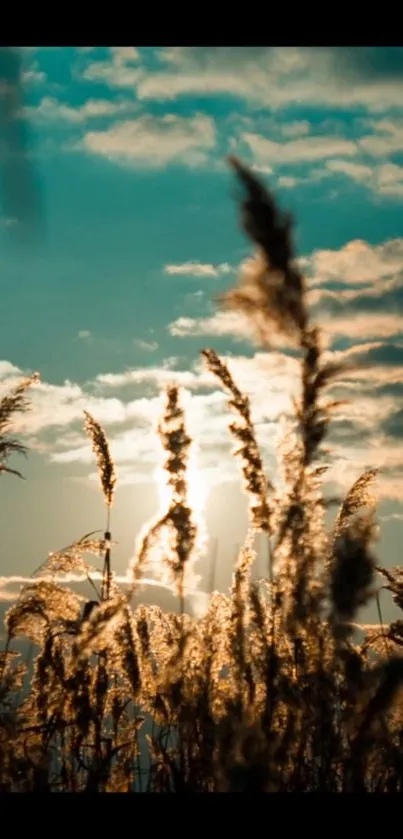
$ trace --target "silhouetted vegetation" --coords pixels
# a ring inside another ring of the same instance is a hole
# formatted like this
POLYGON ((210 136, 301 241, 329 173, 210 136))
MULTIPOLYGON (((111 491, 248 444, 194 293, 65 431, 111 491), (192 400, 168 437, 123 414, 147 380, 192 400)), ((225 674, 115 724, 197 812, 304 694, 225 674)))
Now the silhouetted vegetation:
MULTIPOLYGON (((284 487, 281 491, 267 475, 256 438, 249 399, 238 388, 224 362, 209 348, 201 354, 228 395, 235 458, 239 459, 249 500, 249 533, 235 563, 230 593, 212 593, 205 616, 193 619, 184 610, 184 592, 197 552, 197 525, 186 493, 189 440, 177 385, 170 385, 159 433, 166 455, 165 467, 170 495, 168 510, 142 532, 132 567, 132 592, 122 593, 111 570, 110 511, 113 505, 116 476, 105 433, 88 413, 85 422, 96 454, 108 516, 103 539, 90 534, 57 554, 52 554, 6 615, 7 644, 0 656, 0 789, 4 791, 128 792, 305 791, 403 791, 402 737, 403 619, 356 634, 357 611, 376 595, 378 577, 391 592, 397 605, 403 609, 403 575, 399 569, 379 569, 374 552, 375 508, 371 490, 376 473, 370 469, 352 485, 329 530, 324 521, 328 504, 322 486, 327 467, 322 449, 335 403, 324 396, 343 370, 341 365, 324 362, 319 328, 310 320, 303 277, 294 260, 291 219, 283 217, 265 186, 237 160, 231 160, 242 189, 242 224, 257 250, 235 287, 225 293, 219 304, 247 317, 261 343, 269 350, 272 333, 283 333, 301 355, 300 395, 295 399, 295 419, 279 449, 284 487), (181 604, 176 615, 152 606, 132 608, 129 600, 151 555, 163 564, 181 604), (91 580, 90 553, 104 557, 103 590, 89 603, 57 580, 61 573, 76 572, 91 580), (21 692, 25 668, 12 644, 19 635, 31 640, 36 650, 29 690, 21 692), (269 558, 268 579, 252 580, 256 533, 267 539, 269 558)), ((0 403, 0 450, 5 470, 8 455, 23 448, 8 436, 13 412, 21 409, 27 381, 0 403)))

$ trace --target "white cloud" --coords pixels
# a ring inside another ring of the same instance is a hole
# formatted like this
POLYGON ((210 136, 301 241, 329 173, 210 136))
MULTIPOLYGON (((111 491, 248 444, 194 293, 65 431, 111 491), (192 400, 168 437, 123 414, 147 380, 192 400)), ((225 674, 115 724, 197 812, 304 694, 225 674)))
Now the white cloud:
POLYGON ((24 71, 22 75, 22 79, 25 84, 32 85, 44 84, 47 80, 46 73, 42 70, 39 69, 38 61, 35 61, 28 69, 24 71))
POLYGON ((262 174, 269 175, 273 174, 273 168, 269 166, 265 165, 260 165, 252 162, 251 167, 250 167, 252 171, 255 171, 262 174))
MULTIPOLYGON (((190 370, 173 370, 166 366, 161 367, 153 367, 139 368, 128 370, 122 373, 114 374, 98 374, 96 382, 107 388, 118 388, 125 387, 129 385, 137 385, 152 384, 158 388, 164 387, 175 380, 180 386, 187 388, 192 388, 197 384, 197 379, 194 373, 190 370)), ((211 379, 207 379, 207 382, 211 381, 211 379)))
POLYGON ((290 189, 295 187, 299 182, 297 178, 289 176, 281 176, 278 180, 278 186, 281 188, 285 188, 290 189))
POLYGON ((134 47, 126 46, 118 46, 116 47, 112 47, 110 48, 113 59, 117 64, 124 64, 134 62, 138 62, 140 59, 140 54, 138 49, 134 47))
POLYGON ((164 268, 165 273, 172 275, 183 275, 204 278, 212 277, 217 278, 221 275, 230 273, 232 269, 228 263, 223 263, 216 265, 210 263, 190 262, 166 265, 164 268))
POLYGON ((383 515, 379 517, 381 521, 391 521, 395 520, 399 521, 403 521, 403 512, 401 513, 393 513, 385 515, 383 515))
POLYGON ((166 114, 160 117, 148 115, 143 115, 137 119, 122 122, 103 131, 93 131, 85 133, 81 145, 88 151, 115 160, 120 160, 135 164, 146 164, 151 167, 160 167, 172 161, 189 165, 197 165, 205 159, 205 154, 215 146, 215 128, 212 119, 202 114, 197 114, 191 117, 182 117, 171 114, 166 114))
POLYGON ((373 134, 361 137, 358 141, 359 146, 364 152, 376 157, 386 157, 403 151, 403 119, 384 119, 375 122, 371 122, 370 125, 373 129, 373 134))
POLYGON ((147 341, 140 339, 134 339, 133 343, 140 349, 149 352, 153 352, 157 350, 159 346, 156 341, 147 341))
POLYGON ((393 163, 385 163, 375 169, 375 188, 381 194, 400 197, 403 196, 403 167, 393 163))
POLYGON ((70 123, 82 124, 89 120, 106 117, 110 117, 128 113, 136 110, 136 104, 133 100, 119 101, 113 101, 101 99, 90 99, 79 106, 72 106, 61 101, 53 97, 44 97, 37 106, 25 108, 25 112, 31 117, 43 119, 43 120, 56 123, 60 121, 70 123))
POLYGON ((339 155, 355 156, 358 151, 356 142, 342 138, 321 136, 314 136, 302 137, 283 143, 276 142, 256 133, 246 132, 241 135, 241 139, 247 144, 255 157, 255 162, 262 164, 286 164, 301 163, 329 158, 339 155))
POLYGON ((304 120, 284 124, 281 127, 281 131, 284 136, 292 138, 297 137, 305 136, 310 133, 311 129, 311 125, 309 121, 304 120))
POLYGON ((403 167, 402 169, 402 177, 401 181, 396 183, 392 183, 387 186, 384 186, 378 189, 379 193, 387 196, 394 197, 399 199, 403 197, 403 167))
POLYGON ((0 360, 0 379, 6 379, 20 374, 20 369, 7 360, 0 360))
MULTIPOLYGON (((308 274, 308 299, 310 307, 315 307, 315 315, 319 320, 327 343, 331 344, 335 339, 347 336, 359 342, 377 338, 385 339, 403 334, 403 316, 395 308, 394 296, 403 285, 403 239, 394 239, 378 245, 359 240, 351 241, 339 250, 320 250, 300 260, 302 270, 308 274), (327 288, 328 283, 344 284, 345 288, 334 290, 327 288), (373 309, 379 299, 379 311, 373 309), (390 295, 390 304, 385 299, 386 293, 390 295)), ((211 315, 195 317, 181 316, 169 325, 170 334, 177 337, 222 337, 227 336, 240 341, 253 341, 253 335, 248 322, 242 314, 219 311, 211 315)), ((285 339, 276 338, 277 343, 284 348, 286 344, 285 339)))
POLYGON ((403 316, 398 314, 388 313, 366 313, 362 315, 339 317, 330 316, 323 319, 323 329, 329 336, 343 338, 348 335, 350 339, 367 340, 378 338, 386 339, 403 333, 403 316))
POLYGON ((323 285, 330 281, 336 280, 347 285, 369 285, 374 286, 382 280, 399 276, 403 276, 403 238, 389 240, 379 245, 373 245, 362 240, 352 240, 339 250, 322 249, 314 252, 309 258, 305 258, 304 267, 309 270, 310 275, 309 286, 323 285))
POLYGON ((143 75, 141 68, 135 68, 128 66, 121 62, 96 61, 85 68, 82 73, 82 78, 87 81, 100 82, 111 86, 131 89, 133 91, 143 75))
MULTIPOLYGON (((151 63, 146 49, 142 54, 133 47, 112 47, 107 61, 91 61, 83 71, 84 78, 133 92, 133 107, 145 100, 172 101, 182 96, 206 95, 211 96, 234 95, 259 108, 268 105, 273 110, 304 104, 327 109, 363 107, 374 114, 401 107, 403 99, 403 79, 396 74, 384 74, 359 49, 323 48, 168 47, 154 50, 151 63)), ((226 137, 226 146, 236 152, 247 149, 253 170, 269 175, 275 167, 293 167, 323 161, 326 165, 314 168, 305 176, 282 173, 277 186, 287 189, 334 175, 344 176, 385 198, 397 200, 403 196, 403 167, 387 159, 389 155, 402 152, 403 146, 403 122, 401 118, 360 119, 366 131, 353 139, 342 136, 343 123, 320 124, 312 136, 313 125, 307 120, 294 120, 280 124, 273 116, 264 133, 265 121, 258 115, 257 119, 240 117, 235 132, 226 137), (377 165, 369 165, 368 156, 376 159, 377 165)), ((81 145, 88 150, 113 159, 156 166, 161 166, 172 160, 195 166, 206 163, 206 154, 215 147, 215 128, 209 117, 143 116, 100 132, 87 132, 81 145), (169 129, 164 120, 176 120, 169 129), (193 127, 200 140, 199 144, 193 133, 193 127), (204 118, 204 126, 196 122, 204 118)), ((59 105, 61 119, 83 122, 93 116, 87 103, 80 109, 59 105)), ((130 107, 120 102, 118 114, 130 107)), ((231 124, 226 120, 225 125, 231 131, 231 124)))
POLYGON ((309 304, 313 309, 315 319, 319 320, 323 330, 332 338, 339 337, 347 337, 351 340, 368 340, 376 338, 386 339, 403 334, 403 315, 401 311, 400 295, 403 289, 403 240, 392 240, 384 245, 372 246, 364 242, 353 242, 335 254, 332 261, 332 251, 320 251, 312 257, 313 276, 309 281, 311 289, 308 293, 309 304), (327 283, 344 284, 344 288, 326 288, 327 283))
POLYGON ((359 182, 366 182, 373 177, 373 168, 364 164, 341 160, 329 160, 326 164, 327 169, 332 172, 336 172, 344 174, 359 182))
POLYGON ((253 332, 247 320, 240 314, 233 312, 219 312, 207 317, 193 318, 181 316, 171 323, 169 325, 170 334, 177 337, 198 336, 229 336, 234 337, 240 340, 250 340, 253 336, 253 332))
POLYGON ((333 160, 327 161, 326 166, 329 171, 341 173, 371 190, 376 194, 399 197, 403 196, 403 166, 388 162, 379 165, 371 166, 366 165, 343 160, 333 160))
POLYGON ((142 74, 141 68, 131 66, 138 63, 140 59, 140 54, 137 48, 133 47, 110 47, 110 60, 97 60, 87 65, 82 72, 82 76, 85 80, 105 83, 108 85, 125 88, 134 88, 142 74))
POLYGON ((80 330, 78 333, 77 337, 80 339, 85 340, 87 340, 92 337, 92 335, 91 331, 87 330, 80 330))
MULTIPOLYGON (((268 47, 176 47, 160 50, 161 70, 140 70, 137 77, 131 76, 130 83, 136 86, 139 99, 172 100, 183 95, 231 95, 245 99, 255 105, 268 105, 272 109, 303 103, 329 108, 348 108, 363 106, 369 110, 381 112, 393 107, 401 107, 403 84, 399 77, 382 77, 369 73, 353 73, 351 62, 340 62, 340 48, 268 47)), ((117 72, 117 68, 111 65, 107 76, 109 85, 122 86, 129 82, 117 72)))

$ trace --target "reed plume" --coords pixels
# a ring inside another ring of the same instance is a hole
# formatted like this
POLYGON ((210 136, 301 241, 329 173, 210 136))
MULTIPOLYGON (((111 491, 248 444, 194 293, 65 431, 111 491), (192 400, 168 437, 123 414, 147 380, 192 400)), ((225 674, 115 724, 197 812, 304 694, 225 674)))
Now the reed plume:
POLYGON ((10 468, 7 464, 9 457, 14 453, 22 454, 26 456, 27 452, 27 447, 9 436, 13 418, 16 413, 25 413, 29 408, 29 401, 27 398, 27 389, 39 381, 39 374, 35 373, 23 380, 17 385, 7 394, 0 399, 0 473, 5 472, 23 478, 22 474, 17 470, 10 468))
POLYGON ((373 469, 368 469, 356 480, 348 492, 341 506, 336 518, 334 529, 335 538, 342 533, 349 525, 357 513, 365 506, 372 508, 374 504, 374 499, 371 490, 374 480, 377 476, 379 470, 373 469))
POLYGON ((251 526, 270 534, 270 510, 267 498, 269 490, 274 488, 265 473, 251 417, 250 399, 239 390, 230 373, 227 366, 212 349, 204 349, 201 354, 205 361, 209 370, 218 378, 224 388, 230 394, 229 406, 238 416, 238 421, 229 424, 229 428, 237 443, 234 453, 234 457, 240 457, 246 486, 246 490, 250 498, 251 526))
POLYGON ((308 318, 305 300, 305 287, 303 277, 294 263, 294 251, 291 237, 292 225, 291 217, 280 212, 274 199, 263 184, 236 157, 229 157, 229 163, 233 167, 246 196, 241 203, 241 219, 243 228, 257 248, 256 256, 248 263, 240 276, 238 286, 224 293, 220 298, 221 305, 227 309, 236 311, 246 316, 260 342, 270 347, 273 331, 278 331, 293 339, 301 340, 307 326, 308 318))
POLYGON ((110 560, 111 544, 110 521, 110 512, 113 500, 117 478, 114 463, 111 455, 108 441, 105 433, 102 427, 92 416, 89 412, 84 411, 85 417, 85 429, 91 438, 93 451, 96 456, 101 484, 107 509, 107 518, 105 534, 105 544, 104 577, 102 587, 102 599, 109 599, 111 584, 111 564, 110 560))
POLYGON ((167 481, 171 496, 168 510, 153 523, 141 538, 139 548, 132 566, 135 579, 139 577, 150 553, 164 534, 169 537, 163 546, 161 560, 168 572, 168 579, 174 579, 183 611, 183 604, 185 580, 190 580, 192 575, 191 560, 197 537, 197 528, 193 520, 192 511, 187 500, 187 488, 186 473, 189 450, 192 442, 186 431, 183 410, 179 402, 179 388, 173 384, 167 388, 166 394, 167 398, 165 412, 157 430, 167 457, 163 467, 168 477, 167 481))
POLYGON ((109 445, 104 431, 101 426, 92 416, 88 411, 84 411, 85 417, 85 429, 91 439, 93 451, 96 457, 102 489, 107 507, 110 508, 112 504, 115 490, 116 480, 117 481, 115 467, 110 451, 109 445))

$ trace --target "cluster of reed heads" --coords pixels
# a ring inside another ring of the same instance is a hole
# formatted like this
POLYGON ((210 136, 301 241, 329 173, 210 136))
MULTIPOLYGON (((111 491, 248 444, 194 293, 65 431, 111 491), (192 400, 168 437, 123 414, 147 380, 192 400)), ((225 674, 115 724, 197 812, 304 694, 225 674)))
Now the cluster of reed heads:
MULTIPOLYGON (((281 491, 268 478, 256 438, 249 398, 238 389, 227 367, 212 349, 203 350, 204 361, 228 395, 235 458, 239 461, 249 502, 249 530, 236 562, 229 594, 213 592, 203 617, 190 617, 184 607, 185 586, 197 553, 197 525, 188 499, 187 468, 190 443, 177 385, 167 388, 165 411, 158 430, 166 455, 165 467, 170 494, 169 507, 141 533, 131 567, 132 587, 123 593, 115 581, 111 566, 110 516, 117 478, 105 432, 89 413, 84 421, 97 459, 108 516, 103 538, 91 533, 48 559, 6 614, 6 645, 0 656, 0 790, 7 791, 121 792, 314 791, 403 791, 402 620, 357 631, 358 611, 384 586, 403 609, 403 576, 399 569, 381 570, 374 555, 375 503, 371 490, 376 471, 368 470, 351 487, 329 527, 325 513, 334 499, 325 498, 323 486, 329 452, 322 449, 332 414, 339 403, 324 396, 343 371, 342 365, 324 362, 320 331, 308 313, 305 283, 294 256, 291 218, 282 214, 266 187, 238 159, 229 159, 241 186, 242 225, 257 251, 236 285, 220 297, 220 305, 247 318, 260 344, 269 351, 273 334, 286 336, 300 355, 300 394, 294 401, 295 416, 278 451, 284 481, 281 491), (131 608, 131 598, 152 555, 165 570, 178 595, 179 610, 171 615, 155 606, 131 608), (266 579, 252 579, 256 533, 267 540, 269 560, 266 579), (88 601, 60 581, 60 574, 81 573, 93 587, 95 599, 88 601), (21 635, 35 647, 27 685, 26 667, 12 643, 21 635), (102 590, 95 585, 97 569, 86 561, 88 553, 103 557, 102 590)), ((28 407, 26 396, 31 377, 0 402, 0 470, 9 471, 8 456, 25 448, 9 436, 14 412, 28 407)))

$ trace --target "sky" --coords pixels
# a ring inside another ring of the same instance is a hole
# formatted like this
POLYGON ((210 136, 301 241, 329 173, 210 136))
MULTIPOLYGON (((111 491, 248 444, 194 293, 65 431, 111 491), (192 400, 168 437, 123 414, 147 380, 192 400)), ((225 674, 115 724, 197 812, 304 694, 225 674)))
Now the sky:
MULTIPOLYGON (((19 584, 2 578, 30 576, 49 553, 104 525, 105 513, 90 445, 83 429, 83 410, 89 410, 107 431, 119 475, 112 523, 115 570, 124 576, 140 527, 159 510, 154 471, 160 460, 156 428, 163 404, 163 386, 178 381, 200 474, 197 492, 204 501, 208 541, 199 565, 201 590, 208 590, 213 550, 218 549, 214 583, 224 590, 230 582, 233 558, 247 531, 247 508, 239 469, 231 456, 226 397, 200 362, 200 349, 212 346, 227 362, 240 388, 248 392, 267 470, 275 478, 279 418, 290 409, 290 396, 298 392, 298 361, 279 344, 268 352, 253 344, 246 324, 217 310, 216 295, 235 282, 240 265, 253 253, 240 228, 234 180, 224 158, 234 153, 263 178, 294 218, 297 256, 307 276, 310 309, 322 327, 329 358, 357 362, 363 369, 344 377, 337 395, 350 401, 335 416, 330 440, 333 449, 329 488, 341 495, 366 467, 380 467, 378 483, 379 557, 386 566, 398 564, 403 511, 403 451, 401 445, 403 413, 403 48, 397 47, 31 47, 21 48, 23 99, 13 115, 10 137, 24 137, 36 202, 37 235, 24 236, 10 200, 4 157, 0 198, 0 263, 3 305, 0 338, 0 394, 29 372, 38 371, 42 380, 31 389, 32 410, 15 423, 15 431, 29 447, 29 458, 9 464, 22 470, 26 481, 7 475, 1 479, 0 523, 2 539, 0 596, 5 603, 19 584)), ((266 562, 262 553, 256 571, 262 573, 266 562)))

